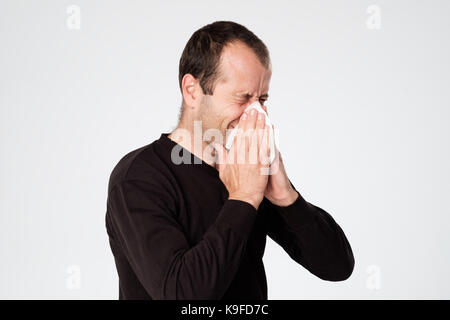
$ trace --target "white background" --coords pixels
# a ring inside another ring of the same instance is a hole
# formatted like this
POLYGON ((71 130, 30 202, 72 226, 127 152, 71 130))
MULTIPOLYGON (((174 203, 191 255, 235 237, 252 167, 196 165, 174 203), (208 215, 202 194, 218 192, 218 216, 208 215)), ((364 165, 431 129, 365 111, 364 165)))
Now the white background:
POLYGON ((450 298, 450 191, 450 80, 450 1, 163 1, 0 1, 0 151, 0 299, 118 299, 118 280, 104 225, 109 174, 119 159, 128 152, 153 141, 175 127, 181 98, 178 86, 178 63, 183 48, 193 31, 216 20, 232 20, 247 26, 265 42, 271 53, 273 72, 270 91, 269 113, 280 134, 280 146, 290 179, 307 200, 327 210, 343 228, 353 248, 356 264, 352 277, 344 282, 327 282, 315 277, 292 260, 280 247, 269 239, 264 257, 270 299, 291 299, 330 298, 345 299, 450 298), (66 11, 71 4, 81 9, 80 29, 71 29, 71 14, 66 11), (373 22, 370 4, 381 10, 379 24, 373 22))

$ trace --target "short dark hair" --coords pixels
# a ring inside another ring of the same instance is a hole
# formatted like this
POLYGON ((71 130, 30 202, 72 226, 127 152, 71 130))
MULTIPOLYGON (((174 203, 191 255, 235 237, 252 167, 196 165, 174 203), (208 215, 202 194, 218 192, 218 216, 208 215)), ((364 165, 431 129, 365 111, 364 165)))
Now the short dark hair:
POLYGON ((222 51, 227 44, 236 41, 240 41, 253 50, 263 66, 268 67, 270 62, 270 58, 268 50, 265 44, 252 32, 245 27, 237 23, 230 21, 216 21, 201 28, 195 32, 188 41, 181 56, 179 66, 179 85, 181 90, 183 76, 189 73, 198 79, 204 94, 212 95, 214 89, 215 83, 218 78, 218 68, 222 51))

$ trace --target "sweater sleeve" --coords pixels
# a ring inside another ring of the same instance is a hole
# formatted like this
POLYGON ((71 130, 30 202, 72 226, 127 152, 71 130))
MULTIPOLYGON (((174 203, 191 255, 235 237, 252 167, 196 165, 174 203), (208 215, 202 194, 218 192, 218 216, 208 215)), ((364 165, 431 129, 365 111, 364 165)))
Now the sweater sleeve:
POLYGON ((116 237, 131 267, 144 288, 153 299, 221 299, 237 271, 246 248, 247 239, 256 217, 256 209, 249 203, 237 200, 226 200, 215 221, 204 234, 202 240, 191 246, 185 236, 183 228, 177 220, 176 206, 172 197, 155 183, 134 180, 123 182, 112 190, 108 199, 110 219, 116 237))
POLYGON ((281 246, 289 255, 291 258, 304 267, 313 274, 324 280, 335 281, 341 281, 349 278, 353 271, 354 265, 354 258, 351 247, 343 231, 331 216, 324 210, 306 201, 291 183, 292 186, 298 194, 298 198, 291 205, 282 207, 271 203, 267 198, 263 198, 268 236, 281 246))

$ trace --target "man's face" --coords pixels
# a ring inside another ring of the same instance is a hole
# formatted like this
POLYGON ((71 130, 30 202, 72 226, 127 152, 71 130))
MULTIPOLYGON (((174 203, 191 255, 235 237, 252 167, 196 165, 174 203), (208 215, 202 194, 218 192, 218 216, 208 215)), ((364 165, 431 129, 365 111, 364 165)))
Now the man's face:
POLYGON ((267 99, 271 74, 271 70, 265 68, 261 63, 253 51, 244 44, 240 42, 235 42, 229 44, 223 49, 219 69, 221 73, 221 77, 217 81, 214 90, 213 95, 207 95, 203 96, 203 101, 200 113, 200 119, 202 122, 203 130, 214 128, 220 130, 225 140, 225 134, 227 129, 231 129, 237 125, 240 117, 247 106, 254 102, 259 100, 262 106, 267 99))

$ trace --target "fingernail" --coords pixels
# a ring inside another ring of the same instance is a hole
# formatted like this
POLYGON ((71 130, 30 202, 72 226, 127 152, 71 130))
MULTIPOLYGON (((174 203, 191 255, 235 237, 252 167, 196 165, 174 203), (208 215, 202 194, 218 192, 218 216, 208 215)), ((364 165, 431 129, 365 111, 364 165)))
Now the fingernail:
POLYGON ((244 112, 241 117, 241 120, 245 120, 247 118, 247 114, 248 113, 244 112))
POLYGON ((262 121, 264 119, 264 115, 260 112, 258 114, 258 121, 262 121))

